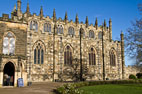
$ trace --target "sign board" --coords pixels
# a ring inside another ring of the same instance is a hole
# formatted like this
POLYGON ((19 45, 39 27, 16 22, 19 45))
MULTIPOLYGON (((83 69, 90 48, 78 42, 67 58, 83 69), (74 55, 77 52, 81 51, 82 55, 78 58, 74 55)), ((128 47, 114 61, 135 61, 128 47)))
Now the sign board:
POLYGON ((18 78, 18 87, 24 87, 23 78, 18 78))

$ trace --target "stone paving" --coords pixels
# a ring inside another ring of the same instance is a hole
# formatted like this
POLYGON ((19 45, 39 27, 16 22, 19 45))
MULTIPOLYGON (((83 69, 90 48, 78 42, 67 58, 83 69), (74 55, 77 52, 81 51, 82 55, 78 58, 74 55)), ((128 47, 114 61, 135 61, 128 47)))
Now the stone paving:
POLYGON ((0 88, 0 94, 53 94, 53 90, 58 87, 62 85, 63 85, 63 83, 51 82, 44 82, 42 83, 33 83, 32 86, 19 88, 17 87, 4 87, 0 88))

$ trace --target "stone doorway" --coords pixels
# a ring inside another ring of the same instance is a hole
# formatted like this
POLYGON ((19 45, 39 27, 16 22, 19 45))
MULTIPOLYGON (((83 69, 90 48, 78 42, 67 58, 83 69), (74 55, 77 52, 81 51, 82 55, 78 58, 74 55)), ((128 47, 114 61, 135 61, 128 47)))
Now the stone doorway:
POLYGON ((9 63, 5 64, 3 72, 3 86, 14 86, 14 80, 15 68, 13 63, 11 62, 7 62, 9 63))

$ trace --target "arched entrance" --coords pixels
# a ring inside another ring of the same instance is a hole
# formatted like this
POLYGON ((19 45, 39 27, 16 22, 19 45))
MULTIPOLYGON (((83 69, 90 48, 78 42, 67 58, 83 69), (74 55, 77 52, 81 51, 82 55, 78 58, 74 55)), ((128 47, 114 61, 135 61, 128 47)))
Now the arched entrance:
POLYGON ((15 68, 13 63, 11 62, 7 62, 9 63, 5 64, 3 72, 3 86, 14 86, 14 80, 15 68))

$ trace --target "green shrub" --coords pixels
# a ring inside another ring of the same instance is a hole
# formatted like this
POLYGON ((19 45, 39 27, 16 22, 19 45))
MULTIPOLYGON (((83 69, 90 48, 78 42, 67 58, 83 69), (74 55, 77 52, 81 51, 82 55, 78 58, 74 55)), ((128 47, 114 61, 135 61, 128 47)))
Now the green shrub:
POLYGON ((136 76, 132 74, 130 76, 129 74, 129 79, 136 79, 136 76))
POLYGON ((65 84, 65 85, 56 89, 57 94, 83 94, 83 91, 77 89, 75 84, 65 84))
POLYGON ((142 73, 137 73, 136 75, 138 79, 142 79, 142 73))

